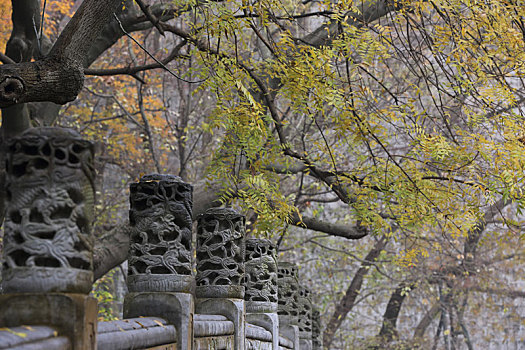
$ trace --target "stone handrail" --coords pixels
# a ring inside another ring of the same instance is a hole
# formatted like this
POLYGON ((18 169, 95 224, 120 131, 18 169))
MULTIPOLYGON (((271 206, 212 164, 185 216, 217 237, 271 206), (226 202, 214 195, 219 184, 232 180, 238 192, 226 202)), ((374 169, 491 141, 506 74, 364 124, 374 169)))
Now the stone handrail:
POLYGON ((27 339, 34 343, 32 349, 71 349, 75 350, 152 348, 160 346, 164 349, 269 349, 321 349, 319 315, 312 307, 309 290, 298 283, 296 265, 277 262, 275 247, 271 241, 260 239, 245 239, 245 217, 229 208, 213 208, 199 216, 195 248, 192 238, 192 186, 173 175, 146 175, 130 186, 130 222, 131 230, 128 266, 128 292, 124 301, 124 320, 97 322, 97 301, 88 295, 92 282, 93 239, 90 226, 93 216, 93 146, 73 132, 52 128, 33 129, 12 140, 9 146, 7 160, 8 210, 5 221, 4 264, 2 283, 5 294, 0 294, 0 349, 14 347, 13 335, 30 324, 27 339))
POLYGON ((176 330, 174 326, 168 324, 164 319, 153 317, 138 318, 100 322, 98 323, 97 332, 97 345, 98 349, 126 350, 129 349, 140 349, 163 345, 176 343, 176 330))
POLYGON ((0 350, 9 350, 27 349, 32 347, 34 349, 46 349, 67 350, 71 350, 71 342, 66 336, 58 336, 58 332, 53 328, 46 326, 18 326, 20 327, 0 328, 0 350))

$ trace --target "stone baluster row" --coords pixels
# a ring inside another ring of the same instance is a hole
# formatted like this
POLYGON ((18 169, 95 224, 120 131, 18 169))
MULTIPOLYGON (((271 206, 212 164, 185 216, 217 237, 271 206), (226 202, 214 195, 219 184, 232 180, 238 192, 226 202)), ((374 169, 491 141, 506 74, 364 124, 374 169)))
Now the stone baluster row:
POLYGON ((177 329, 177 349, 191 349, 193 344, 193 317, 195 309, 193 294, 195 289, 195 284, 192 272, 192 187, 174 175, 144 175, 139 182, 130 185, 130 209, 129 218, 132 229, 128 262, 128 292, 124 301, 124 318, 133 318, 143 316, 152 316, 164 318, 177 329))
MULTIPOLYGON (((191 349, 194 343, 193 320, 195 313, 225 316, 235 324, 234 347, 240 350, 245 348, 246 322, 271 332, 272 350, 279 349, 280 333, 294 341, 294 349, 311 349, 319 342, 312 335, 317 336, 308 290, 299 286, 296 266, 277 262, 275 246, 268 240, 254 239, 245 240, 245 217, 231 209, 210 209, 198 217, 196 249, 196 276, 194 272, 192 237, 192 187, 174 175, 146 175, 130 186, 130 207, 129 218, 131 229, 127 284, 129 291, 124 300, 124 318, 133 318, 146 316, 159 317, 176 327, 177 349, 191 349)), ((5 294, 0 294, 0 327, 14 327, 23 324, 39 324, 54 326, 71 341, 72 349, 94 349, 96 345, 96 301, 88 295, 93 281, 93 238, 90 225, 93 220, 94 186, 93 146, 74 132, 59 128, 35 128, 10 141, 7 160, 8 210, 5 221, 4 256, 2 287, 5 294)))

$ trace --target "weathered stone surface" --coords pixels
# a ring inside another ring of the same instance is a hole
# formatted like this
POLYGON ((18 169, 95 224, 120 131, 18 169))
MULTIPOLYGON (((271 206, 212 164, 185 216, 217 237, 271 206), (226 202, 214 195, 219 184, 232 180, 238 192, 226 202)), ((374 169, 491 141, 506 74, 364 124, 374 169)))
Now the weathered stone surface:
POLYGON ((68 337, 58 337, 57 331, 53 328, 46 326, 19 326, 21 327, 0 328, 0 349, 12 349, 24 347, 25 348, 32 346, 39 349, 51 349, 48 347, 43 347, 52 344, 54 345, 53 349, 57 348, 62 349, 70 349, 70 343, 68 337))
POLYGON ((270 342, 271 344, 272 338, 272 334, 264 328, 259 326, 248 323, 246 325, 246 338, 247 338, 264 341, 265 342, 270 342))
POLYGON ((161 327, 169 325, 167 321, 161 318, 157 317, 139 317, 137 318, 133 318, 118 320, 106 321, 98 322, 97 327, 97 334, 110 333, 122 331, 134 330, 142 328, 146 328, 161 327))
POLYGON ((299 285, 297 277, 298 273, 298 269, 296 265, 286 262, 280 262, 278 266, 278 312, 279 316, 289 316, 293 321, 293 323, 297 325, 298 312, 299 308, 298 302, 299 298, 299 285))
POLYGON ((245 294, 246 310, 249 313, 277 312, 278 291, 277 280, 277 262, 275 246, 270 240, 264 239, 248 239, 246 242, 246 248, 245 261, 246 271, 244 280, 244 284, 246 288, 245 294))
POLYGON ((128 288, 132 292, 191 292, 194 287, 194 280, 192 274, 192 186, 184 182, 176 176, 154 174, 143 176, 138 183, 130 185, 130 224, 133 228, 130 240, 128 288))
POLYGON ((228 336, 201 337, 194 339, 194 346, 193 350, 231 350, 236 349, 234 343, 234 336, 230 335, 228 336))
POLYGON ((220 315, 225 316, 228 320, 233 322, 234 326, 234 349, 239 350, 245 350, 245 316, 244 299, 225 298, 197 298, 195 311, 199 314, 220 315))
POLYGON ((194 337, 205 337, 216 336, 233 335, 235 331, 234 324, 233 322, 228 320, 225 316, 219 315, 214 315, 196 314, 194 318, 194 337))
POLYGON ((322 330, 320 314, 319 310, 313 307, 312 312, 312 333, 313 349, 316 350, 322 350, 323 348, 322 335, 322 330))
POLYGON ((292 342, 291 349, 301 349, 300 344, 299 335, 299 331, 298 326, 289 323, 287 319, 290 316, 280 316, 279 319, 280 323, 279 327, 280 335, 280 346, 283 347, 282 342, 284 338, 292 342))
POLYGON ((287 338, 293 341, 294 345, 294 349, 299 347, 299 322, 298 318, 299 314, 299 285, 297 277, 298 273, 298 268, 296 265, 286 262, 280 262, 278 265, 278 304, 279 326, 279 331, 287 338))
POLYGON ((270 342, 257 339, 247 338, 246 341, 246 349, 249 350, 272 350, 272 343, 270 342))
POLYGON ((268 331, 271 335, 272 350, 279 350, 279 319, 277 313, 246 313, 246 322, 263 328, 268 331))
POLYGON ((33 128, 8 142, 6 186, 7 190, 8 211, 5 220, 3 291, 7 293, 16 292, 58 292, 89 293, 92 285, 93 241, 91 230, 91 223, 93 219, 94 185, 93 148, 91 143, 81 139, 77 133, 71 130, 60 128, 33 128))
POLYGON ((244 257, 245 253, 245 217, 231 209, 219 208, 213 208, 208 210, 198 218, 197 239, 197 258, 196 293, 197 297, 206 298, 212 297, 223 298, 244 298, 244 287, 242 281, 245 271, 244 257))
POLYGON ((168 324, 164 319, 153 317, 144 317, 140 318, 101 322, 98 325, 97 343, 98 350, 117 350, 140 349, 167 344, 172 344, 177 341, 176 330, 174 326, 168 324))
POLYGON ((310 298, 310 291, 303 286, 299 286, 298 310, 299 316, 298 318, 299 336, 301 340, 301 349, 310 350, 312 349, 312 304, 310 298))
POLYGON ((91 350, 96 348, 97 303, 95 299, 86 295, 80 294, 6 294, 0 295, 0 328, 5 327, 16 327, 22 325, 44 325, 49 326, 57 330, 59 336, 63 336, 68 338, 72 345, 72 350, 91 350))
POLYGON ((53 337, 50 338, 38 340, 34 342, 28 343, 25 342, 15 346, 9 346, 4 348, 0 346, 0 349, 19 350, 45 350, 49 349, 58 350, 71 350, 71 343, 67 337, 53 337))
POLYGON ((279 338, 279 342, 280 348, 293 349, 294 344, 292 340, 290 340, 287 338, 280 336, 279 338))
POLYGON ((177 349, 182 350, 191 349, 191 345, 194 337, 193 328, 194 306, 193 296, 189 293, 171 292, 142 292, 138 293, 128 293, 124 301, 124 318, 149 317, 158 317, 164 319, 170 324, 175 326, 177 337, 177 349))

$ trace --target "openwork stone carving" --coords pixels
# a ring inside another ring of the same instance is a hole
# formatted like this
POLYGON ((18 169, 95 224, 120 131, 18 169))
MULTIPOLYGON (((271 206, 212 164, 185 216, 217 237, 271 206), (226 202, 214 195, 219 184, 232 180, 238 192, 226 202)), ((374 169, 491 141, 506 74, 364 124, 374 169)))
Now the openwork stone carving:
POLYGON ((93 218, 94 188, 93 145, 89 142, 81 139, 79 134, 71 130, 60 128, 33 128, 8 142, 7 148, 8 152, 6 165, 7 175, 6 183, 8 208, 5 223, 3 287, 4 292, 60 292, 89 293, 92 285, 93 241, 91 226, 93 218))
POLYGON ((244 284, 246 288, 245 296, 246 306, 246 312, 252 313, 261 312, 277 312, 278 291, 277 284, 277 262, 275 245, 270 240, 264 239, 248 239, 246 242, 246 252, 245 259, 246 271, 244 284))
POLYGON ((138 183, 130 184, 130 224, 133 228, 130 239, 128 279, 128 287, 131 292, 161 291, 174 292, 190 291, 193 285, 192 266, 192 186, 184 182, 178 177, 170 175, 151 174, 142 177, 138 183))
POLYGON ((299 334, 300 338, 312 339, 312 304, 310 298, 310 291, 306 288, 300 285, 299 289, 298 308, 298 320, 299 334))
POLYGON ((213 208, 208 210, 198 218, 197 239, 197 258, 196 293, 198 297, 244 298, 244 286, 241 286, 245 271, 244 257, 245 253, 245 217, 232 209, 224 208, 213 208))
POLYGON ((298 304, 299 298, 299 285, 297 277, 298 273, 298 268, 296 265, 286 262, 280 262, 278 266, 278 313, 280 317, 285 316, 288 322, 297 325, 298 312, 299 308, 298 304))
POLYGON ((322 338, 322 331, 320 313, 316 308, 312 308, 312 331, 313 349, 316 350, 320 350, 323 348, 322 343, 323 345, 322 338))

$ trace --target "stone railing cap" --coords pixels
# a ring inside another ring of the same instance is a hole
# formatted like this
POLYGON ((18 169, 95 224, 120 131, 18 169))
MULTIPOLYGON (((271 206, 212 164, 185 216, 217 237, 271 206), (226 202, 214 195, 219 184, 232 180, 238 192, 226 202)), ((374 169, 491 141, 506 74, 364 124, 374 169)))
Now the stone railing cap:
POLYGON ((25 131, 17 137, 22 138, 28 136, 42 136, 54 138, 73 138, 73 139, 82 137, 78 132, 74 130, 69 128, 55 127, 37 127, 35 128, 30 128, 25 131))
POLYGON ((166 174, 162 174, 152 173, 154 174, 149 174, 145 175, 140 178, 140 182, 150 182, 157 181, 176 182, 183 182, 183 180, 179 177, 174 175, 166 174))
POLYGON ((201 220, 206 217, 210 216, 214 216, 217 220, 227 220, 244 219, 244 216, 235 210, 231 208, 211 208, 207 210, 202 214, 198 216, 198 219, 201 220))

